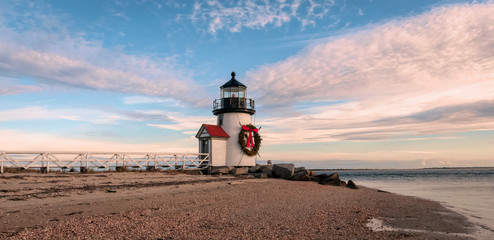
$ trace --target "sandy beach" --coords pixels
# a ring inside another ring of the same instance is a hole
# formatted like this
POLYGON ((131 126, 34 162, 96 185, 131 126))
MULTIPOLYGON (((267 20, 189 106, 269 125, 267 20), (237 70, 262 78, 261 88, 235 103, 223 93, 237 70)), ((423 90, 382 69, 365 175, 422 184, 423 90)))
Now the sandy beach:
POLYGON ((357 190, 340 187, 320 185, 314 182, 303 182, 274 179, 256 179, 245 177, 193 175, 158 172, 97 172, 88 174, 72 173, 5 173, 0 179, 0 239, 7 239, 403 239, 474 239, 472 224, 461 215, 447 209, 436 202, 411 197, 407 197, 363 187, 357 190))

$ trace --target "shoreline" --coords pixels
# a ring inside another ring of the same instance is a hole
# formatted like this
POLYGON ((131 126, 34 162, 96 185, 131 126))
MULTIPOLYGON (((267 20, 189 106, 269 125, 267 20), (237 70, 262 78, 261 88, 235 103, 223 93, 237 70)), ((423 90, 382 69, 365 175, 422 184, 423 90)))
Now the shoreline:
POLYGON ((412 186, 410 183, 390 180, 385 181, 381 180, 360 180, 361 184, 372 188, 379 189, 405 196, 410 196, 438 202, 446 208, 465 216, 468 220, 474 224, 475 231, 474 235, 479 239, 493 239, 494 235, 492 211, 489 206, 491 201, 490 195, 476 192, 470 190, 481 184, 477 182, 471 182, 467 184, 463 183, 460 187, 451 187, 456 186, 457 182, 439 182, 431 183, 431 181, 414 181, 412 186), (459 196, 456 191, 463 193, 459 196), (444 189, 439 189, 442 185, 444 189))
POLYGON ((87 239, 133 239, 138 238, 205 239, 229 238, 258 239, 348 239, 388 239, 401 238, 422 239, 426 237, 441 239, 475 239, 473 225, 462 215, 448 209, 437 202, 413 197, 408 197, 364 187, 357 190, 340 187, 320 185, 314 182, 303 182, 274 179, 256 179, 237 177, 176 174, 167 174, 163 172, 97 173, 87 174, 72 173, 26 174, 5 174, 0 179, 0 222, 0 238, 17 239, 29 238, 48 239, 87 239), (376 219, 395 231, 372 231, 367 224, 376 219))

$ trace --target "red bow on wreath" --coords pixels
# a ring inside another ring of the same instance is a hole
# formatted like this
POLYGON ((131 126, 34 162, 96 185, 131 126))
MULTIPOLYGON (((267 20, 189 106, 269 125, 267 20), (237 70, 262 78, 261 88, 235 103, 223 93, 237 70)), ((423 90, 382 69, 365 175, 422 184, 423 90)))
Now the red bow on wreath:
POLYGON ((252 132, 258 133, 258 129, 252 129, 247 126, 243 125, 242 128, 244 130, 249 131, 249 134, 247 143, 246 147, 249 147, 254 148, 254 141, 252 137, 252 132))

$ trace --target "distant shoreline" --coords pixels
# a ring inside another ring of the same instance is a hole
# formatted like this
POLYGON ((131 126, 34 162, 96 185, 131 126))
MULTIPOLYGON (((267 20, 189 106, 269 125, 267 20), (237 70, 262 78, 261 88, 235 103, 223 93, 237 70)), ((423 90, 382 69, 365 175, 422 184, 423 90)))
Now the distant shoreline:
POLYGON ((494 170, 494 167, 443 167, 439 168, 437 167, 435 168, 408 168, 404 169, 398 168, 375 168, 377 169, 371 168, 364 168, 348 169, 344 168, 332 169, 331 168, 325 169, 310 169, 308 170, 315 171, 404 171, 431 170, 445 170, 449 169, 456 170, 454 169, 461 170, 494 170))

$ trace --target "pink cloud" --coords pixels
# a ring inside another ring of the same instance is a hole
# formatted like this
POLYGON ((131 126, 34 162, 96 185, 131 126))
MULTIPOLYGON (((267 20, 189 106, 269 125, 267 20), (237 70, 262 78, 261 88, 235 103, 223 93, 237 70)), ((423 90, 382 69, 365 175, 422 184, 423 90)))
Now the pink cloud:
POLYGON ((281 143, 285 139, 294 139, 298 142, 316 142, 350 140, 355 141, 369 141, 405 138, 469 131, 494 130, 494 112, 487 107, 494 102, 494 29, 494 3, 453 5, 437 8, 421 15, 370 26, 356 32, 319 41, 298 54, 277 63, 262 67, 246 74, 246 81, 258 102, 270 110, 261 122, 266 125, 267 143, 281 143), (321 102, 342 101, 337 104, 322 104, 302 109, 294 109, 295 103, 302 102, 321 102), (284 126, 282 131, 274 126, 284 126), (293 108, 279 108, 279 105, 293 108))

